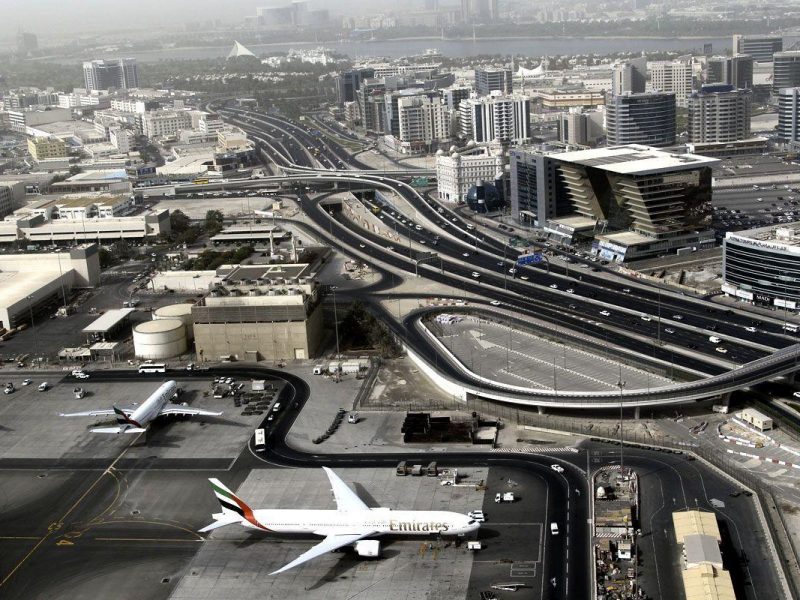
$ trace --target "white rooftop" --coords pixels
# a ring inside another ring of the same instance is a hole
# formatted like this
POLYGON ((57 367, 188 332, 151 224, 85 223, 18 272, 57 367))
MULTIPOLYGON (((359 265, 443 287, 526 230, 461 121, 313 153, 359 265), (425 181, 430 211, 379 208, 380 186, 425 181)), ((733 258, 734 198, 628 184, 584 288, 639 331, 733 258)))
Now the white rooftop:
POLYGON ((562 162, 567 162, 600 169, 620 174, 642 175, 665 171, 686 170, 692 170, 701 167, 711 167, 719 163, 717 159, 691 154, 678 154, 659 149, 641 145, 633 145, 617 146, 551 154, 547 156, 562 162))
POLYGON ((782 251, 796 255, 800 255, 800 222, 793 222, 777 225, 773 225, 742 231, 726 233, 726 240, 782 251))
POLYGON ((82 330, 85 333, 106 333, 126 318, 133 312, 135 312, 135 308, 125 308, 121 309, 113 309, 106 312, 82 330))

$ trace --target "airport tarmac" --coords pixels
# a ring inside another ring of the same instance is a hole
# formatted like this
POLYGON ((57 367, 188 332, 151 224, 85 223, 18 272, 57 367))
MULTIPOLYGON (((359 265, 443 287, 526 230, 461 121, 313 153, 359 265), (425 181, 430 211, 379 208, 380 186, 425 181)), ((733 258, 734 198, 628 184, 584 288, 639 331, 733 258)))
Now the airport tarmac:
POLYGON ((441 325, 444 335, 439 339, 468 368, 480 375, 508 384, 543 389, 581 391, 591 391, 617 389, 620 376, 626 383, 628 389, 642 389, 670 384, 668 378, 619 362, 612 357, 580 348, 573 347, 552 338, 494 323, 482 321, 469 317, 457 322, 441 325))
MULTIPOLYGON (((301 598, 305 600, 359 598, 372 600, 440 598, 466 598, 473 557, 464 544, 452 544, 453 538, 443 538, 442 542, 426 537, 381 540, 382 558, 378 560, 361 558, 351 551, 331 553, 277 576, 269 575, 307 550, 322 538, 298 539, 246 530, 238 526, 230 526, 211 533, 170 597, 174 600, 230 599, 253 600, 301 598)), ((337 474, 369 505, 411 510, 441 510, 465 513, 482 505, 484 493, 472 487, 441 486, 437 477, 399 477, 390 469, 337 469, 337 474)), ((335 505, 327 478, 321 469, 271 469, 252 471, 235 493, 252 507, 334 509, 335 505)), ((209 488, 208 497, 197 501, 208 505, 209 515, 219 509, 209 488)), ((469 479, 486 479, 487 468, 470 468, 469 479)))
MULTIPOLYGON (((167 377, 146 376, 134 381, 115 381, 107 379, 105 373, 83 380, 76 379, 63 372, 45 371, 33 373, 7 375, 3 381, 13 382, 17 389, 14 393, 3 395, 0 405, 0 459, 112 459, 133 441, 131 435, 97 434, 90 431, 92 427, 113 425, 116 419, 108 417, 59 417, 61 413, 120 407, 143 402, 167 377), (81 399, 75 399, 73 392, 75 387, 82 387, 87 394, 81 399), (38 392, 38 384, 46 380, 53 386, 45 392, 38 392), (24 387, 21 382, 27 377, 34 382, 24 387)), ((178 401, 195 407, 224 412, 221 416, 162 418, 154 421, 146 434, 127 450, 125 458, 194 459, 201 458, 234 460, 264 415, 242 416, 242 408, 235 408, 232 398, 215 399, 211 396, 210 378, 179 381, 179 387, 184 390, 178 401)))

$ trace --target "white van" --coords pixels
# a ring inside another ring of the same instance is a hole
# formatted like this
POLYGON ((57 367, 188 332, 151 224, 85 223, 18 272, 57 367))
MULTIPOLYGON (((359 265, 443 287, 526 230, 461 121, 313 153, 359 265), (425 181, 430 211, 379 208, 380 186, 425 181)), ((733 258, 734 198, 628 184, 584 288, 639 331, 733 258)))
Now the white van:
POLYGON ((722 339, 716 336, 711 336, 708 338, 710 343, 718 344, 721 343, 722 339))
POLYGON ((551 522, 550 524, 550 528, 551 534, 555 536, 559 534, 559 530, 558 526, 556 522, 551 522))

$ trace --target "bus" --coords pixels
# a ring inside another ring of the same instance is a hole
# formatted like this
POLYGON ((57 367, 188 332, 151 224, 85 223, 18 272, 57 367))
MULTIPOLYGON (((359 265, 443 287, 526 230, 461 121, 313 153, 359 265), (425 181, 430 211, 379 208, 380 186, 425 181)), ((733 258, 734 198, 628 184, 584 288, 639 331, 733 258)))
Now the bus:
POLYGON ((145 373, 166 373, 166 363, 157 363, 147 362, 139 365, 138 369, 138 373, 142 374, 145 373))
POLYGON ((265 451, 266 447, 265 438, 265 431, 262 427, 255 430, 255 435, 254 444, 256 452, 261 452, 265 451))
POLYGON ((197 178, 192 181, 193 184, 198 185, 204 185, 209 183, 209 179, 207 178, 197 178))

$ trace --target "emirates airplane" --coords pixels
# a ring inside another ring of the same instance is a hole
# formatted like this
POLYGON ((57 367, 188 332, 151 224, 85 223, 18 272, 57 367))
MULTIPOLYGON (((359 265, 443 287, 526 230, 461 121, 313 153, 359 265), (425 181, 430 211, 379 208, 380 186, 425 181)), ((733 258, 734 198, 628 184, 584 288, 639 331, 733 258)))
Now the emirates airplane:
POLYGON ((181 416, 220 416, 223 412, 218 412, 192 408, 187 405, 169 403, 177 394, 177 383, 172 380, 164 383, 140 405, 135 404, 121 408, 114 406, 109 409, 98 409, 87 411, 71 413, 60 413, 61 417, 100 416, 107 416, 116 415, 119 425, 115 427, 102 427, 90 429, 94 433, 140 433, 145 432, 149 423, 157 417, 170 415, 181 416))
POLYGON ((266 532, 312 534, 325 537, 322 541, 294 560, 271 574, 281 573, 329 552, 352 544, 360 556, 378 557, 380 550, 380 541, 366 538, 389 534, 408 536, 445 535, 461 536, 478 530, 480 523, 466 515, 447 511, 397 511, 387 508, 369 508, 330 468, 322 467, 329 479, 337 505, 337 510, 268 509, 253 510, 217 479, 209 479, 223 512, 213 514, 214 522, 198 531, 207 532, 227 525, 236 524, 266 532))

